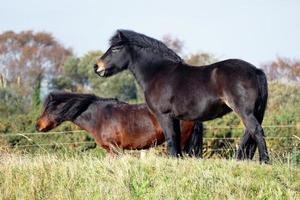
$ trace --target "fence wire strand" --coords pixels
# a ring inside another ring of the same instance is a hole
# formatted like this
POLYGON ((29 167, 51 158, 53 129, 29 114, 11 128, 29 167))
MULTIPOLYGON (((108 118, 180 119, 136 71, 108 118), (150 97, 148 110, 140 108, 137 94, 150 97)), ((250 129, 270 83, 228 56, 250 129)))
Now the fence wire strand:
MULTIPOLYGON (((48 144, 50 143, 40 144, 24 145, 8 146, 0 146, 0 148, 12 148, 10 147, 17 148, 35 147, 50 146, 56 146, 71 145, 88 144, 95 144, 97 143, 90 141, 92 142, 76 142, 56 143, 48 144)), ((207 147, 209 148, 205 148, 211 151, 226 151, 231 150, 235 151, 239 148, 235 147, 229 148, 211 148, 207 147)), ((300 149, 300 146, 291 146, 289 147, 280 147, 280 149, 287 150, 296 149, 300 149)), ((270 148, 271 151, 275 149, 274 148, 270 148)), ((153 147, 155 147, 154 145, 153 147)), ((204 148, 204 152, 205 150, 204 148)))
MULTIPOLYGON (((6 145, 0 146, 0 148, 21 148, 32 147, 49 146, 53 146, 68 145, 72 145, 89 144, 96 144, 96 142, 94 141, 83 141, 79 142, 72 142, 54 143, 40 143, 24 145, 6 145)), ((228 140, 233 138, 203 138, 204 141, 209 140, 214 140, 218 139, 222 140, 223 139, 228 140)), ((265 139, 280 139, 284 138, 293 139, 294 137, 292 136, 290 137, 277 137, 279 138, 274 137, 270 138, 266 137, 265 139)), ((232 147, 233 148, 228 148, 210 149, 213 150, 232 150, 237 149, 232 147)), ((298 148, 296 149, 300 148, 300 145, 299 147, 295 146, 292 146, 288 147, 282 147, 285 149, 289 149, 298 148)), ((240 139, 238 138, 237 138, 235 139, 240 139)), ((296 138, 297 140, 297 135, 296 138)))
MULTIPOLYGON (((2 133, 1 132, 0 137, 7 137, 20 136, 25 137, 29 141, 33 143, 34 143, 33 139, 32 139, 26 136, 45 135, 51 135, 69 133, 87 133, 86 131, 82 130, 71 130, 69 131, 63 131, 41 132, 36 132, 14 133, 5 133, 7 134, 2 133)), ((97 144, 93 141, 81 141, 77 142, 73 142, 51 143, 44 143, 40 144, 38 143, 34 144, 22 145, 8 145, 0 146, 0 148, 17 148, 36 147, 49 146, 70 145, 91 144, 97 144)), ((292 140, 296 139, 296 141, 300 141, 300 137, 295 135, 292 135, 288 136, 273 136, 265 137, 266 140, 271 140, 292 139, 292 140)), ((239 126, 205 126, 205 129, 242 129, 245 127, 239 126)), ((204 141, 211 140, 238 140, 241 138, 239 137, 204 137, 203 139, 204 141)), ((298 126, 294 125, 266 125, 262 127, 265 128, 295 128, 298 126)), ((236 148, 220 148, 216 149, 210 149, 213 151, 234 150, 236 150, 236 148)), ((291 149, 295 148, 299 149, 300 147, 290 146, 292 147, 284 147, 284 149, 291 149)))
MULTIPOLYGON (((80 132, 84 133, 87 131, 81 130, 71 130, 69 131, 60 131, 42 132, 27 132, 23 133, 19 132, 15 133, 0 133, 0 137, 21 136, 19 135, 50 135, 54 134, 71 133, 80 133, 80 132)), ((240 129, 244 129, 244 127, 240 126, 204 126, 204 129, 240 129)), ((295 128, 298 126, 294 125, 266 125, 262 127, 265 128, 295 128)))

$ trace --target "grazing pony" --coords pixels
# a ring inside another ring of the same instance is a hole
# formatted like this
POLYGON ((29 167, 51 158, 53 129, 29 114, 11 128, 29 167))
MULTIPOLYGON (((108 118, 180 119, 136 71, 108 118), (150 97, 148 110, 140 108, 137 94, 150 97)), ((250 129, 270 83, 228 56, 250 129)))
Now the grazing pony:
POLYGON ((237 159, 252 159, 257 146, 259 151, 259 157, 261 162, 268 162, 269 158, 262 127, 261 127, 267 102, 268 93, 267 86, 267 80, 263 71, 244 61, 237 59, 231 59, 200 67, 188 65, 174 52, 161 42, 142 34, 127 30, 118 30, 110 40, 110 47, 96 62, 94 69, 97 74, 102 77, 108 77, 124 70, 129 69, 134 76, 144 92, 146 102, 151 110, 155 113, 164 132, 167 143, 169 155, 174 156, 181 155, 180 128, 179 120, 207 121, 220 117, 232 111, 241 119, 245 127, 245 131, 240 143, 240 145, 237 155, 237 159))
MULTIPOLYGON (((129 149, 146 149, 152 146, 162 144, 165 140, 163 132, 154 114, 149 111, 146 104, 139 104, 133 105, 122 102, 112 98, 104 98, 98 97, 92 94, 83 94, 60 92, 50 93, 46 98, 43 105, 43 109, 42 113, 38 119, 36 125, 38 131, 46 132, 58 126, 65 121, 71 121, 83 129, 92 134, 98 144, 112 154, 116 153, 116 148, 129 149)), ((181 141, 185 152, 190 155, 200 156, 201 152, 202 124, 196 124, 192 121, 181 121, 182 129, 181 141)))

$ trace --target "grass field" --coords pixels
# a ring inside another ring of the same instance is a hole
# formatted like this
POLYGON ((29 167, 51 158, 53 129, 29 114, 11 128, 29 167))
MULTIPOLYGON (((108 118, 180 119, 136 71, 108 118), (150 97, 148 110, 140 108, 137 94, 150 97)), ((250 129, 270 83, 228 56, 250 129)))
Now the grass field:
POLYGON ((174 159, 159 156, 149 153, 143 158, 127 155, 123 155, 117 158, 99 157, 90 154, 76 155, 34 155, 1 154, 0 159, 0 199, 273 199, 300 199, 300 167, 293 164, 285 164, 275 163, 271 165, 261 165, 256 162, 238 162, 234 160, 211 159, 197 160, 192 158, 174 159))

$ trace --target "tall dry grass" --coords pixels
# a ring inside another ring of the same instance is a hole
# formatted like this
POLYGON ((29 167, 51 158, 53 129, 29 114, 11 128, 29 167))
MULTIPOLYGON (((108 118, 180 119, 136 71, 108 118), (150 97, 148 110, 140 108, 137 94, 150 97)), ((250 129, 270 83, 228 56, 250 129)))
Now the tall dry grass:
POLYGON ((25 155, 9 154, 0 156, 0 199, 124 199, 273 199, 300 199, 300 168, 295 165, 276 163, 272 165, 261 165, 256 162, 238 162, 234 160, 213 160, 209 159, 199 160, 191 158, 174 159, 158 156, 150 152, 143 158, 132 156, 126 154, 114 159, 107 157, 99 158, 89 154, 83 155, 25 155))

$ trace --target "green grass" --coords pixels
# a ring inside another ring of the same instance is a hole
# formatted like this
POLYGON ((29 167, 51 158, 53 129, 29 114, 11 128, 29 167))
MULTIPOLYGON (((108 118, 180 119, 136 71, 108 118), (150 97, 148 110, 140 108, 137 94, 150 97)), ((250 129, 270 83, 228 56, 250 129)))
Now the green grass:
POLYGON ((144 158, 139 158, 125 154, 117 158, 99 157, 91 154, 71 155, 55 155, 51 154, 45 155, 30 155, 4 154, 0 155, 0 199, 124 199, 245 199, 300 199, 300 168, 293 164, 286 164, 276 163, 272 165, 261 165, 256 162, 238 162, 234 160, 210 159, 199 160, 191 158, 175 159, 158 156, 150 152, 144 158))

